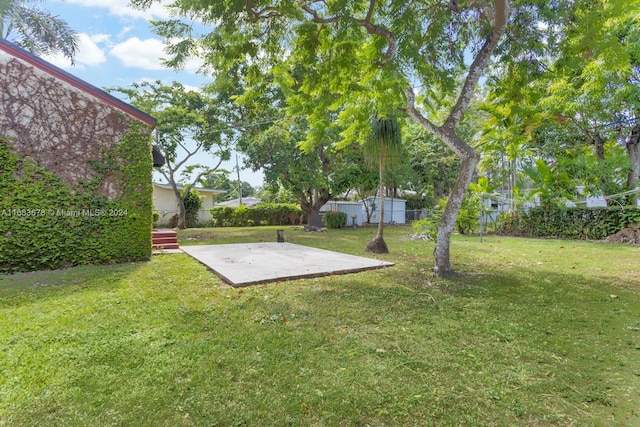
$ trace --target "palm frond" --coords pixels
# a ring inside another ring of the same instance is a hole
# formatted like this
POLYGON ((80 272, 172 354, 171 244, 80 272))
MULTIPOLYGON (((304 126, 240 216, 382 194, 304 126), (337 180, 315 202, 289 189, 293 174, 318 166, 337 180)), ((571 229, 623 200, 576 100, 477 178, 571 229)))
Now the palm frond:
POLYGON ((395 117, 381 118, 374 116, 372 120, 371 132, 363 148, 366 160, 373 166, 377 166, 382 162, 387 167, 395 167, 400 161, 402 150, 402 144, 401 127, 398 121, 395 117))

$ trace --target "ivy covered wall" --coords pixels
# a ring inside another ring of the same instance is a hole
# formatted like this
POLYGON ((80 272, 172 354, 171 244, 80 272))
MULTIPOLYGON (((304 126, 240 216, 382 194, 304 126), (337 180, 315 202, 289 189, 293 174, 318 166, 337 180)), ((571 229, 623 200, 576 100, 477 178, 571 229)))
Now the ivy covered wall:
POLYGON ((152 202, 152 176, 151 135, 154 119, 109 98, 108 94, 90 86, 86 91, 81 82, 68 81, 44 69, 0 51, 0 138, 0 273, 58 268, 75 265, 146 260, 151 254, 152 202))

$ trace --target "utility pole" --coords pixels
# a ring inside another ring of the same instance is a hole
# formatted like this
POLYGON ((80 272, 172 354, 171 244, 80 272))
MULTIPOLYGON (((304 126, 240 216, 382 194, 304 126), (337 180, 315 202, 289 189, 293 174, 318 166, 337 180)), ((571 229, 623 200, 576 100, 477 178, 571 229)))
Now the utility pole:
POLYGON ((238 184, 239 202, 239 206, 243 205, 242 204, 242 186, 240 178, 240 172, 238 159, 238 155, 236 153, 236 160, 237 180, 238 184))

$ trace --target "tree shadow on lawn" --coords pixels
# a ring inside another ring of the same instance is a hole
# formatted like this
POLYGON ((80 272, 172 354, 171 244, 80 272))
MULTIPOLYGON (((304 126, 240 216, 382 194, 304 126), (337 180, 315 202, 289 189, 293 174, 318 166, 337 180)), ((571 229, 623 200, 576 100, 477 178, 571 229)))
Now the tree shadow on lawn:
POLYGON ((94 292, 111 292, 118 287, 121 282, 145 266, 148 262, 138 262, 109 265, 91 266, 79 266, 56 270, 50 270, 0 275, 0 307, 6 308, 19 306, 25 304, 36 304, 48 299, 55 299, 67 297, 80 292, 84 292, 90 289, 94 292))
POLYGON ((483 274, 463 274, 455 280, 439 282, 439 287, 444 294, 468 303, 456 306, 462 318, 471 313, 469 322, 488 323, 477 315, 482 313, 499 339, 511 342, 518 340, 531 342, 527 351, 549 365, 549 374, 556 379, 550 382, 550 389, 561 395, 563 400, 579 405, 599 405, 612 408, 608 412, 616 414, 616 420, 622 419, 640 421, 640 413, 636 412, 635 405, 640 399, 640 300, 638 281, 615 274, 595 276, 572 270, 562 272, 520 267, 511 271, 488 271, 483 274))
MULTIPOLYGON (((486 398, 477 394, 477 389, 505 390, 509 397, 497 395, 492 398, 500 400, 506 412, 510 411, 508 400, 521 403, 537 421, 549 421, 546 415, 568 413, 580 420, 602 419, 610 421, 639 420, 634 406, 640 399, 640 316, 640 298, 636 291, 638 282, 610 277, 593 278, 579 273, 562 273, 520 268, 516 271, 489 271, 484 274, 462 274, 454 280, 438 281, 426 276, 422 281, 413 280, 419 275, 408 275, 398 280, 356 278, 352 276, 327 282, 303 294, 306 305, 321 310, 320 316, 329 324, 336 347, 352 346, 363 357, 379 349, 389 368, 402 366, 394 371, 394 382, 411 388, 416 376, 435 378, 442 384, 432 386, 459 390, 456 400, 462 402, 486 398), (486 375, 477 385, 465 372, 476 369, 478 362, 486 375)), ((400 386, 387 384, 398 395, 407 392, 400 386)), ((390 272, 376 273, 391 278, 390 272)))

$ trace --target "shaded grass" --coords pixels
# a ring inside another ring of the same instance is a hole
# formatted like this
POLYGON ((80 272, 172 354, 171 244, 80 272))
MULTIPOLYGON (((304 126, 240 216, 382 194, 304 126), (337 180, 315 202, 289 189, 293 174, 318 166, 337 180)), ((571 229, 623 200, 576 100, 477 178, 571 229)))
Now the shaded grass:
MULTIPOLYGON (((437 425, 563 425, 638 425, 640 421, 640 312, 638 247, 579 242, 485 237, 483 244, 476 237, 454 237, 452 259, 464 274, 453 281, 436 280, 431 276, 433 244, 408 239, 409 228, 387 227, 384 235, 392 253, 378 257, 397 263, 393 268, 356 274, 270 284, 240 289, 229 288, 188 255, 160 255, 145 263, 13 275, 0 278, 0 425, 437 425)), ((313 233, 285 227, 286 241, 361 255, 374 230, 367 228, 313 233)), ((275 228, 187 230, 181 233, 181 244, 204 244, 275 241, 275 228)))

